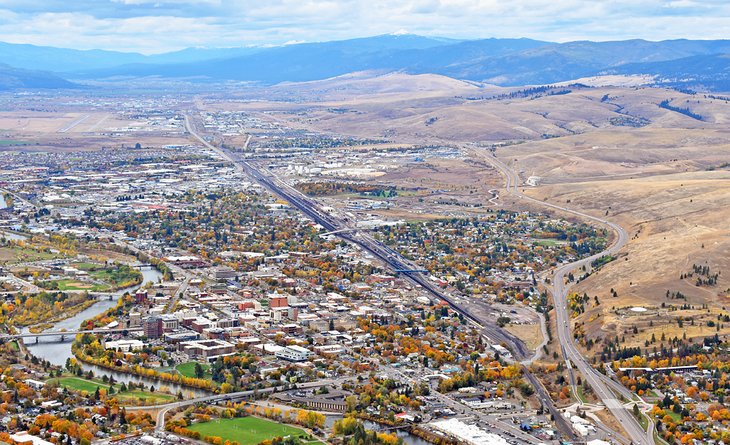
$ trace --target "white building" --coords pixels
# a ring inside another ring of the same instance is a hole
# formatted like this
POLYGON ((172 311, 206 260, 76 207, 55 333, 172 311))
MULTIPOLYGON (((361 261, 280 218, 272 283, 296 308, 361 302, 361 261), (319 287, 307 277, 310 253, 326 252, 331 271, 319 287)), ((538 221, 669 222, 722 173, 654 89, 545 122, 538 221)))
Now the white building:
POLYGON ((508 441, 504 438, 496 434, 486 432, 477 426, 472 424, 465 423, 458 419, 447 419, 433 422, 429 425, 455 438, 464 443, 471 445, 508 445, 508 441))
POLYGON ((27 432, 19 432, 15 434, 10 435, 10 439, 14 442, 20 444, 26 444, 26 443, 34 445, 54 445, 54 444, 39 437, 30 434, 26 431, 27 432))
POLYGON ((299 362, 300 361, 306 361, 312 354, 312 352, 305 348, 299 346, 293 345, 295 346, 288 346, 276 352, 275 356, 286 360, 299 362))
POLYGON ((105 349, 118 350, 125 352, 136 351, 141 350, 144 346, 144 342, 134 339, 121 339, 114 341, 107 341, 103 344, 105 349))

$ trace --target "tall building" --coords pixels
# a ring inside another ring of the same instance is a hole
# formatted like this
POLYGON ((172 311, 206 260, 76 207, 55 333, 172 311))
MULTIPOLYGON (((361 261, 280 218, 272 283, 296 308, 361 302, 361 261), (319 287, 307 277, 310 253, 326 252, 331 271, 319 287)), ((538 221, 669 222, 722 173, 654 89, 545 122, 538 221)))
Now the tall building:
POLYGON ((145 336, 149 339, 159 339, 163 334, 163 330, 164 324, 162 318, 156 316, 152 316, 144 320, 143 324, 143 328, 145 336))

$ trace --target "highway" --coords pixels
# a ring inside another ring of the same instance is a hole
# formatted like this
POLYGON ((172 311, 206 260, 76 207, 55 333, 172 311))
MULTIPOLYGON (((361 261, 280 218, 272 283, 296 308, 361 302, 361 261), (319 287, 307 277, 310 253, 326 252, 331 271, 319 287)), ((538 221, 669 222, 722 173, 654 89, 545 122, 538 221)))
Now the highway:
MULTIPOLYGON (((250 160, 242 158, 241 154, 221 149, 212 145, 196 133, 188 116, 185 115, 185 126, 190 135, 231 163, 274 194, 279 196, 320 225, 328 232, 334 232, 337 236, 362 248, 394 270, 415 270, 420 269, 392 249, 376 240, 366 233, 357 230, 348 218, 340 218, 322 209, 319 203, 272 175, 264 172, 255 166, 250 160)), ((474 310, 466 305, 458 302, 451 296, 443 292, 420 273, 402 273, 413 284, 420 287, 437 299, 447 302, 452 308, 480 327, 483 335, 487 336, 493 343, 502 344, 511 350, 517 363, 528 358, 529 351, 523 342, 517 337, 496 325, 495 321, 484 319, 476 315, 474 310)), ((573 440, 577 437, 571 425, 557 409, 542 383, 523 365, 522 370, 526 379, 532 383, 538 398, 553 417, 558 430, 566 440, 573 440)))
POLYGON ((571 364, 579 370, 596 395, 618 420, 631 440, 636 445, 654 444, 653 429, 645 432, 637 420, 616 397, 612 389, 629 400, 636 399, 632 393, 608 377, 595 370, 582 355, 575 345, 571 330, 572 326, 567 308, 567 298, 570 286, 566 284, 566 276, 572 271, 584 266, 589 266, 595 260, 607 255, 613 255, 620 251, 629 239, 627 231, 614 222, 565 207, 537 200, 521 193, 519 189, 519 177, 516 172, 494 156, 481 152, 480 157, 488 161, 506 177, 506 190, 519 199, 593 221, 611 229, 617 235, 612 244, 605 250, 589 257, 560 266, 553 273, 552 286, 546 285, 553 295, 557 326, 557 335, 564 357, 570 369, 571 364))

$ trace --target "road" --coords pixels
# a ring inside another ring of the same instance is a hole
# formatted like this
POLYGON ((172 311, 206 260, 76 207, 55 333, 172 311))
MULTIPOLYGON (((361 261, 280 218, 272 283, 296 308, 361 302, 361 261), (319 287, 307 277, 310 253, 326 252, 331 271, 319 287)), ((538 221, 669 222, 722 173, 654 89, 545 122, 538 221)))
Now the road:
POLYGON ((584 218, 611 229, 616 236, 612 244, 600 253, 558 267, 553 273, 552 286, 546 286, 553 294, 557 326, 557 335, 565 360, 577 368, 596 395, 617 419, 635 445, 643 445, 654 444, 653 430, 644 431, 637 420, 616 397, 612 389, 629 400, 635 398, 628 390, 593 368, 582 355, 575 345, 571 330, 572 326, 567 308, 567 300, 570 284, 566 284, 566 276, 571 272, 583 266, 588 266, 595 260, 607 255, 616 255, 628 241, 628 233, 619 225, 608 220, 565 207, 538 200, 523 194, 519 189, 519 177, 517 173, 497 158, 482 152, 480 157, 488 161, 506 177, 506 190, 518 199, 584 218))
MULTIPOLYGON (((471 417, 479 420, 481 428, 488 432, 509 437, 514 438, 528 444, 538 444, 544 442, 534 436, 530 435, 516 427, 512 423, 501 420, 497 414, 489 414, 469 407, 447 395, 431 390, 430 395, 434 397, 457 413, 462 413, 471 417)), ((407 376, 398 369, 388 365, 383 371, 386 375, 394 377, 402 381, 409 381, 413 385, 420 384, 417 380, 407 376)))
POLYGON ((47 291, 38 287, 38 286, 12 274, 8 273, 5 277, 1 277, 3 281, 11 282, 20 287, 27 293, 35 294, 47 291))
POLYGON ((200 403, 205 403, 209 404, 224 401, 236 401, 242 399, 248 398, 256 394, 265 394, 283 391, 291 389, 298 389, 319 388, 323 386, 331 386, 342 383, 350 378, 342 378, 338 379, 328 379, 294 385, 290 387, 280 386, 223 394, 212 395, 179 401, 161 405, 130 407, 124 407, 127 411, 159 409, 156 420, 156 431, 163 431, 165 426, 165 416, 171 410, 200 403))
POLYGON ((171 299, 167 304, 164 309, 164 313, 168 313, 172 312, 175 307, 180 299, 181 299, 188 288, 192 277, 189 275, 185 275, 185 279, 178 288, 171 299))
MULTIPOLYGON (((185 126, 190 135, 231 163, 274 194, 279 196, 310 218, 329 232, 334 232, 338 237, 358 246, 378 259, 395 271, 410 271, 420 269, 394 250, 376 240, 366 233, 358 230, 347 217, 339 217, 322 209, 320 204, 274 176, 257 168, 251 161, 241 157, 240 153, 224 150, 214 146, 197 134, 188 116, 185 115, 185 126)), ((477 315, 473 308, 459 302, 453 297, 439 289, 426 277, 419 273, 404 272, 402 275, 413 284, 420 287, 437 299, 446 302, 456 311, 480 327, 482 334, 489 338, 492 342, 506 346, 510 350, 518 362, 527 359, 529 351, 523 342, 517 337, 496 325, 495 320, 488 320, 477 315)), ((554 419, 558 431, 568 440, 573 440, 577 437, 571 425, 558 410, 544 387, 524 364, 522 370, 524 376, 533 384, 537 396, 554 419)))

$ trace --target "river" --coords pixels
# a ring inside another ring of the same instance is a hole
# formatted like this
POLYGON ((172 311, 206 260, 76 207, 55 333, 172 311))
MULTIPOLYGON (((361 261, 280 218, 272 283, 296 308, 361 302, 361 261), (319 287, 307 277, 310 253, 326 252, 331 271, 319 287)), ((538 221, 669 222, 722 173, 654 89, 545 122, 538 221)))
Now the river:
MULTIPOLYGON (((186 399, 208 395, 207 391, 193 389, 170 383, 153 380, 130 374, 113 371, 93 365, 81 363, 82 367, 86 372, 90 370, 98 377, 106 376, 112 377, 118 382, 141 382, 148 386, 153 384, 156 389, 176 394, 181 391, 186 399)), ((70 342, 59 342, 56 338, 40 337, 37 344, 33 340, 26 341, 26 347, 32 354, 53 364, 64 367, 67 359, 73 356, 70 342)), ((119 298, 126 292, 132 292, 142 285, 138 285, 116 292, 111 300, 101 300, 85 310, 71 317, 54 324, 50 330, 75 330, 85 321, 115 306, 119 298)), ((396 430, 397 437, 402 438, 405 445, 433 445, 428 442, 403 430, 396 430)), ((150 281, 157 282, 163 275, 155 268, 145 268, 141 270, 144 284, 150 281)), ((363 421, 364 426, 368 429, 379 431, 386 427, 373 422, 363 421)), ((341 415, 327 415, 327 427, 331 427, 335 420, 342 419, 341 415)))
MULTIPOLYGON (((112 377, 117 381, 126 383, 133 382, 137 383, 141 382, 147 385, 154 385, 156 389, 163 390, 176 394, 181 391, 186 398, 209 395, 208 392, 197 390, 166 382, 162 382, 133 375, 109 370, 93 365, 81 363, 82 367, 85 371, 92 370, 97 377, 105 375, 112 377)), ((37 344, 31 339, 26 340, 26 347, 34 356, 59 366, 65 366, 66 360, 73 356, 70 342, 59 342, 59 339, 51 337, 40 337, 37 344)), ((109 309, 116 306, 118 299, 126 292, 133 292, 142 285, 137 285, 116 292, 111 300, 103 299, 78 314, 54 324, 49 330, 75 330, 79 328, 82 322, 104 312, 109 309)), ((162 277, 162 273, 155 268, 143 268, 141 271, 143 275, 143 284, 151 281, 156 282, 162 277)))
MULTIPOLYGON (((404 430, 400 429, 401 430, 395 430, 395 434, 402 439, 405 445, 434 445, 429 442, 404 430)), ((365 429, 377 431, 382 431, 387 429, 389 427, 367 420, 361 420, 365 429)), ((342 419, 343 415, 326 415, 326 420, 325 425, 327 428, 331 428, 335 421, 342 419)), ((392 430, 386 431, 391 433, 394 431, 392 430)))

